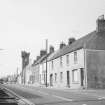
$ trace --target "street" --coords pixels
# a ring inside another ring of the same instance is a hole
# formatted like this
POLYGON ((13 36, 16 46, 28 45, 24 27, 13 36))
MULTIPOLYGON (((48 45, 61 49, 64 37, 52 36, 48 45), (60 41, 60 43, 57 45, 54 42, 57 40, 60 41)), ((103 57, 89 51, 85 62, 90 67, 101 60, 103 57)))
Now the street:
POLYGON ((18 95, 25 98, 33 103, 35 103, 35 105, 105 105, 105 93, 103 89, 102 91, 100 90, 97 91, 93 90, 88 91, 84 90, 75 90, 65 89, 61 89, 45 88, 31 86, 27 86, 15 84, 5 84, 4 86, 9 89, 16 93, 18 95))

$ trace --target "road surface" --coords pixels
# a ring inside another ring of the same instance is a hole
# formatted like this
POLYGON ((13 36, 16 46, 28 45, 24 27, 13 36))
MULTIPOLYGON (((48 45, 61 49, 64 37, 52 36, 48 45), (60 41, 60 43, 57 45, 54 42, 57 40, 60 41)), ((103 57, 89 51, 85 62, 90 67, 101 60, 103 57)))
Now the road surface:
POLYGON ((69 90, 65 89, 64 90, 62 89, 43 88, 39 87, 28 86, 13 84, 6 84, 5 87, 11 90, 20 96, 23 97, 32 102, 36 104, 34 105, 105 105, 105 94, 104 94, 105 92, 101 91, 97 92, 93 90, 88 91, 82 90, 84 91, 80 90, 81 91, 77 90, 73 90, 67 89, 69 90))

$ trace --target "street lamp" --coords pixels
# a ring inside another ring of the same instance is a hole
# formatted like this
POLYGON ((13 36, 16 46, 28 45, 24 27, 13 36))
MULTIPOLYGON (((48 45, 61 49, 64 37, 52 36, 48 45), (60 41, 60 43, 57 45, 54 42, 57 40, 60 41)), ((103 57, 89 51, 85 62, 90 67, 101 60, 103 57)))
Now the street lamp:
POLYGON ((48 40, 46 38, 46 88, 47 86, 47 54, 48 50, 47 52, 48 48, 48 40))

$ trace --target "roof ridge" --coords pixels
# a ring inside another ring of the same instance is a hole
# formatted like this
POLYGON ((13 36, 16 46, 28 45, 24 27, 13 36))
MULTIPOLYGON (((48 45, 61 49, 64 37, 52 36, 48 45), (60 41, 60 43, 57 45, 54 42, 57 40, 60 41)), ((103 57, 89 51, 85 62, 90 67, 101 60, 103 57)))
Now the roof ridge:
POLYGON ((84 44, 87 43, 88 43, 88 41, 94 38, 96 31, 93 31, 84 36, 78 39, 70 45, 67 45, 63 48, 58 50, 57 53, 54 54, 53 57, 52 56, 50 60, 55 59, 66 54, 74 51, 81 48, 84 48, 84 44))
MULTIPOLYGON (((98 36, 94 35, 89 36, 91 37, 86 41, 86 43, 84 43, 84 48, 86 48, 87 43, 90 41, 96 38, 98 36)), ((92 34, 97 31, 94 31, 90 34, 92 34)), ((89 35, 89 34, 88 33, 88 35, 89 35)))

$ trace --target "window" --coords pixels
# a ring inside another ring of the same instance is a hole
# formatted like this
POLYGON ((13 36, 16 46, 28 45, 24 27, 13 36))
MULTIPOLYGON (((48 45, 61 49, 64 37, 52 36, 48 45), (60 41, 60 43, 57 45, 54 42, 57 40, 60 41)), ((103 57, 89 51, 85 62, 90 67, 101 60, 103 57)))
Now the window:
POLYGON ((63 72, 60 72, 60 82, 62 82, 63 78, 63 72))
POLYGON ((78 82, 78 70, 76 69, 72 71, 72 81, 74 82, 78 82))
POLYGON ((68 66, 69 63, 69 55, 66 55, 66 62, 68 66))
POLYGON ((42 80, 44 80, 44 71, 42 71, 42 80))
POLYGON ((62 57, 60 57, 60 66, 62 66, 62 57))
POLYGON ((74 63, 77 63, 77 52, 74 52, 74 63))
POLYGON ((55 73, 55 83, 57 80, 57 73, 55 73))
POLYGON ((52 60, 52 70, 54 67, 54 62, 52 60))

